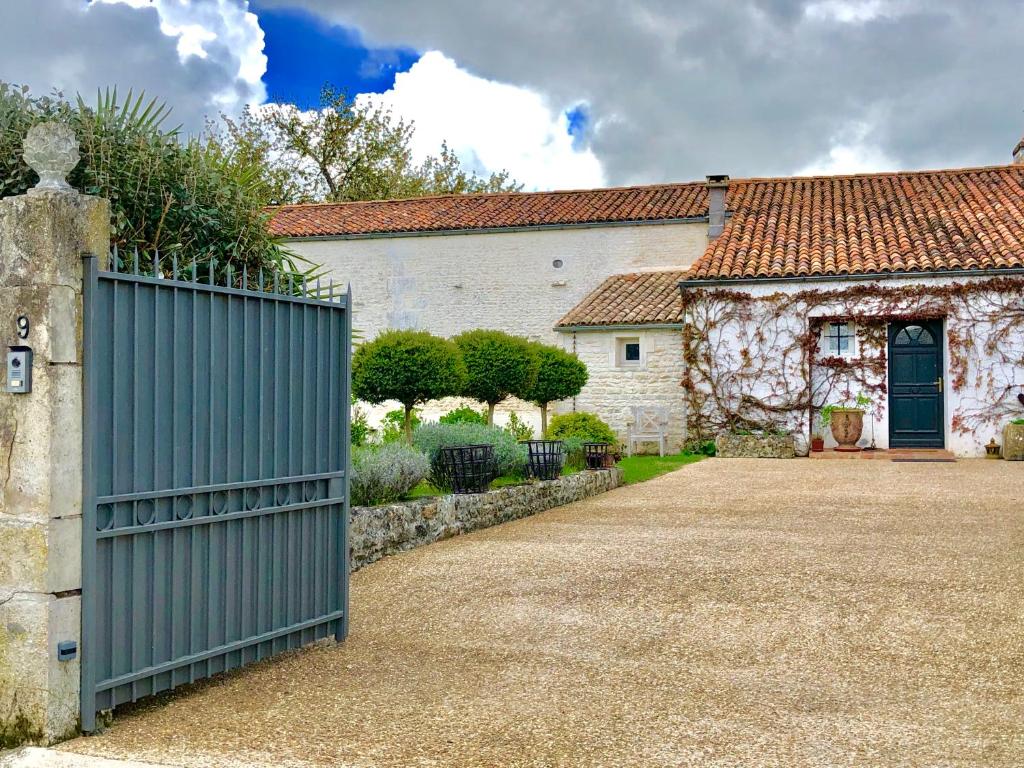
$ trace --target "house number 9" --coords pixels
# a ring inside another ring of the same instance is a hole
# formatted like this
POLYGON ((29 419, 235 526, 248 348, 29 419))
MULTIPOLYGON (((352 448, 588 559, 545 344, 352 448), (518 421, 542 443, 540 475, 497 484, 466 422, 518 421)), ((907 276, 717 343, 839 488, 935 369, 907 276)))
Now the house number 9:
POLYGON ((30 324, 29 319, 25 315, 21 315, 16 319, 17 332, 19 339, 25 339, 29 336, 30 324))

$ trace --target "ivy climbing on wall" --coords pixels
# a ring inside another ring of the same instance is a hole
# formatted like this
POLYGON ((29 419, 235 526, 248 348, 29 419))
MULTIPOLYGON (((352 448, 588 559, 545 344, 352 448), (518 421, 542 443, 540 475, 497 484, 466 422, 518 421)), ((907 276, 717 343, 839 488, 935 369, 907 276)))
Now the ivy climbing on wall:
POLYGON ((1015 395, 1024 390, 1024 280, 1010 276, 957 282, 933 280, 896 285, 865 283, 838 289, 767 290, 759 285, 748 291, 714 287, 683 290, 683 348, 688 370, 682 382, 687 405, 688 435, 694 442, 737 430, 785 430, 808 436, 816 414, 825 404, 849 400, 862 391, 871 398, 874 416, 883 412, 887 398, 887 323, 899 320, 944 318, 947 338, 949 385, 953 394, 952 430, 963 434, 994 426, 1021 412, 1015 395), (821 326, 828 321, 856 322, 858 351, 854 357, 824 357, 818 352, 821 326))

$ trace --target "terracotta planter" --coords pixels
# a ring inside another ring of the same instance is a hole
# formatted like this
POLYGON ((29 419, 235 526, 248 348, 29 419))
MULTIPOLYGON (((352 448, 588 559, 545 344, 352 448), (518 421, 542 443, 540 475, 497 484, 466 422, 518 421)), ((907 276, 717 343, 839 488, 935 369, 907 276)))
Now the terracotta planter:
POLYGON ((859 409, 835 409, 831 411, 830 426, 832 434, 838 445, 836 450, 842 452, 854 452, 862 450, 856 444, 862 435, 864 411, 859 409))
POLYGON ((824 437, 811 437, 811 452, 824 452, 824 437))
POLYGON ((1024 425, 1007 424, 1004 429, 1003 433, 1002 454, 1004 459, 1014 461, 1024 461, 1024 425))

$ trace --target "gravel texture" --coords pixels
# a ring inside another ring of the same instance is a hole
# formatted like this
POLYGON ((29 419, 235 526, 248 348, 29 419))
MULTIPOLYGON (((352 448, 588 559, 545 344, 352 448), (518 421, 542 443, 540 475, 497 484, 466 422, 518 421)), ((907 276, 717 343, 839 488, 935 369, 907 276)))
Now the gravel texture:
POLYGON ((191 766, 1021 766, 1024 752, 1024 464, 978 460, 946 465, 732 459, 703 461, 662 477, 521 520, 384 559, 353 576, 352 637, 342 646, 322 644, 121 712, 107 734, 67 743, 65 750, 191 766))

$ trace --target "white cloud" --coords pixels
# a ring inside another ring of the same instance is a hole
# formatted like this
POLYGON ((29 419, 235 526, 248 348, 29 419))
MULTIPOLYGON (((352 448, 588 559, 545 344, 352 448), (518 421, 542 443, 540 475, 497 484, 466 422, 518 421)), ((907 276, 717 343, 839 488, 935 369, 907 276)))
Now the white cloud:
POLYGON ((833 20, 848 24, 861 24, 872 20, 884 14, 886 10, 881 0, 821 0, 811 3, 804 8, 804 13, 808 18, 818 20, 833 20))
POLYGON ((235 77, 248 87, 240 91, 235 83, 213 95, 219 108, 232 113, 237 112, 247 103, 261 103, 267 96, 261 79, 267 68, 267 56, 263 53, 264 36, 256 15, 248 10, 247 0, 204 0, 200 3, 189 0, 95 0, 100 3, 127 5, 138 9, 152 7, 158 12, 161 33, 177 40, 176 48, 181 62, 186 61, 191 55, 205 60, 211 55, 231 58, 236 66, 235 77))
POLYGON ((381 94, 361 94, 357 101, 387 106, 395 116, 414 121, 416 127, 412 145, 417 160, 435 154, 444 140, 465 165, 483 174, 506 169, 528 189, 544 189, 601 186, 606 182, 600 161, 589 147, 574 145, 566 112, 579 105, 553 107, 543 96, 532 90, 475 76, 438 51, 426 52, 407 72, 397 74, 393 89, 381 94))
POLYGON ((898 163, 877 144, 871 141, 872 123, 864 121, 856 123, 833 137, 831 146, 827 153, 817 158, 797 171, 797 176, 863 173, 898 170, 898 163))
POLYGON ((90 102, 98 89, 116 86, 122 94, 131 88, 164 101, 173 109, 169 123, 181 123, 186 131, 200 131, 206 118, 221 112, 237 112, 247 103, 260 103, 267 97, 261 79, 267 64, 263 51, 263 33, 246 0, 151 0, 96 0, 88 4, 78 0, 1 0, 0 5, 0 26, 5 32, 5 45, 0 48, 0 71, 4 80, 30 86, 35 93, 46 93, 57 87, 70 97, 79 92, 90 102))

